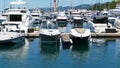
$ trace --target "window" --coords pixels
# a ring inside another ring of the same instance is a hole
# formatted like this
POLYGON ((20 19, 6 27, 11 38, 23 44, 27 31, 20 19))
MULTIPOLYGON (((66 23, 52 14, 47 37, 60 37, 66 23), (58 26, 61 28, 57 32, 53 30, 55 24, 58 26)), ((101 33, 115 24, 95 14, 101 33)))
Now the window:
POLYGON ((10 15, 10 21, 22 21, 22 15, 10 15))

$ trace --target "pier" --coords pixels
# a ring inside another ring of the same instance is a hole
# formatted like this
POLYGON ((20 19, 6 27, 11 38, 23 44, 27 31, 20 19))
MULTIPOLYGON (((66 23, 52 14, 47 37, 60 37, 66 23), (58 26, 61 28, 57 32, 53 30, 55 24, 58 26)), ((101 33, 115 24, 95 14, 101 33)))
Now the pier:
MULTIPOLYGON (((91 38, 120 38, 120 31, 119 31, 115 33, 91 33, 91 38)), ((61 33, 61 39, 63 43, 71 43, 69 35, 69 33, 61 33)), ((36 31, 28 33, 24 36, 27 38, 39 38, 39 31, 36 31)))
POLYGON ((63 45, 67 45, 68 43, 68 45, 72 43, 70 38, 69 33, 62 33, 61 36, 62 43, 63 45))
POLYGON ((24 36, 27 38, 39 38, 39 31, 36 31, 28 33, 24 36))
POLYGON ((120 38, 120 32, 116 32, 118 33, 91 33, 91 37, 94 38, 120 38))

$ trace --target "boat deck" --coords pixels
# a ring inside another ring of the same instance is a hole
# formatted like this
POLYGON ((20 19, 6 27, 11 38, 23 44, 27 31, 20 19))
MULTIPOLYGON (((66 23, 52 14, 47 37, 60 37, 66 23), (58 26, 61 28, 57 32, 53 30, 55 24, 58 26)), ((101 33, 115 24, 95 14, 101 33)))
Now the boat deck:
POLYGON ((28 33, 24 36, 27 38, 39 38, 39 31, 36 31, 28 33))
POLYGON ((118 32, 116 33, 91 33, 91 37, 94 38, 120 38, 120 33, 118 32))
POLYGON ((84 33, 85 31, 85 29, 83 28, 76 28, 75 30, 79 33, 84 33))

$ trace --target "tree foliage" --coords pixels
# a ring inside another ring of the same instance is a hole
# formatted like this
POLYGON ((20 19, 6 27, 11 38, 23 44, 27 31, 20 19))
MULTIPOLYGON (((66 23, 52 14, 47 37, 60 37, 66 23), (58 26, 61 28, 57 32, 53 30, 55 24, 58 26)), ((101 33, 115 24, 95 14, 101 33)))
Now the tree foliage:
POLYGON ((91 10, 100 10, 100 11, 104 9, 108 9, 107 10, 115 8, 116 4, 120 4, 120 0, 114 0, 114 1, 103 3, 96 3, 92 6, 91 10))

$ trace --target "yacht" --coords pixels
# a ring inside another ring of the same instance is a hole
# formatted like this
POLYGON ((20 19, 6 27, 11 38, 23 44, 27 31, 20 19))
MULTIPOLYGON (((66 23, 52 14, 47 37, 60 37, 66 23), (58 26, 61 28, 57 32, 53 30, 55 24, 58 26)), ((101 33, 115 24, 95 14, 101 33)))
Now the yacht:
POLYGON ((41 39, 41 43, 53 44, 53 43, 59 43, 59 40, 60 40, 60 32, 59 29, 53 23, 51 20, 46 20, 46 21, 43 21, 43 23, 41 24, 41 28, 40 28, 40 39, 41 39), (42 25, 43 24, 43 25, 42 25))
POLYGON ((73 11, 72 13, 71 11, 72 23, 74 24, 78 24, 79 22, 79 21, 83 20, 83 16, 80 11, 73 11))
POLYGON ((20 32, 14 32, 4 31, 3 27, 1 25, 0 30, 0 38, 1 36, 0 40, 0 44, 10 44, 8 43, 12 44, 11 43, 13 44, 20 43, 25 41, 24 34, 20 32))
POLYGON ((58 12, 57 16, 56 20, 57 18, 57 21, 68 21, 67 14, 66 16, 65 12, 58 12))
POLYGON ((73 44, 79 44, 85 42, 89 42, 89 39, 91 34, 90 29, 88 29, 84 28, 83 23, 84 25, 84 21, 83 22, 82 20, 78 22, 81 23, 78 27, 74 26, 75 27, 71 29, 70 32, 70 37, 72 40, 73 44))
POLYGON ((62 27, 66 26, 68 22, 68 18, 64 11, 60 11, 62 12, 58 12, 56 19, 56 20, 58 24, 58 26, 62 26, 62 27))
MULTIPOLYGON (((108 21, 108 15, 105 14, 100 12, 96 12, 95 16, 94 14, 93 22, 94 32, 97 33, 102 33, 107 31, 104 29, 111 28, 112 28, 112 23, 111 25, 108 21)), ((90 22, 89 21, 89 23, 90 23, 90 22)))
POLYGON ((31 15, 33 18, 35 22, 37 22, 41 21, 41 19, 42 13, 40 9, 33 9, 31 13, 31 15))
POLYGON ((10 30, 11 31, 16 31, 20 29, 21 30, 23 30, 23 32, 27 33, 29 28, 31 28, 33 21, 29 11, 27 7, 27 2, 23 2, 22 0, 18 0, 15 2, 10 2, 10 8, 8 8, 4 14, 4 17, 5 15, 7 20, 6 21, 2 23, 5 27, 6 28, 10 30))

